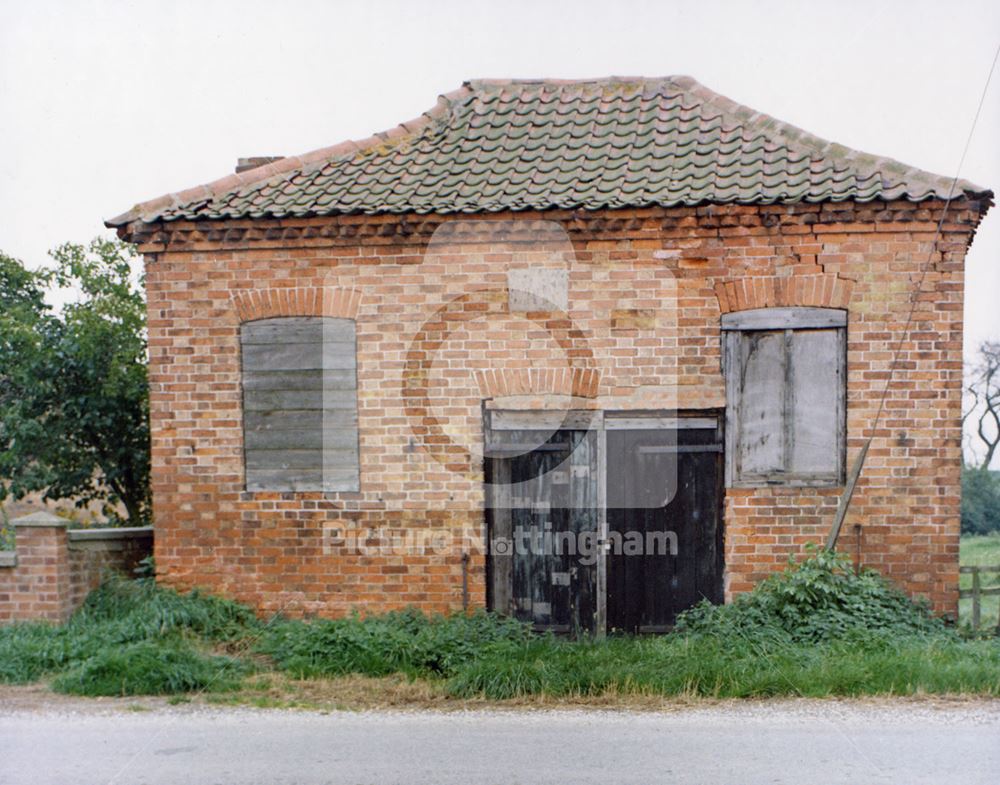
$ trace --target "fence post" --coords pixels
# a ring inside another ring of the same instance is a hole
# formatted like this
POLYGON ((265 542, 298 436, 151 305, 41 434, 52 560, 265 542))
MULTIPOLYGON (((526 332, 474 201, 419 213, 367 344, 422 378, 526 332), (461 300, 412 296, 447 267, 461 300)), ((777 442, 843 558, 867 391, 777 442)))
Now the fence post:
POLYGON ((980 580, 980 572, 978 567, 973 567, 972 572, 972 626, 974 630, 979 630, 981 613, 980 604, 981 591, 980 580))

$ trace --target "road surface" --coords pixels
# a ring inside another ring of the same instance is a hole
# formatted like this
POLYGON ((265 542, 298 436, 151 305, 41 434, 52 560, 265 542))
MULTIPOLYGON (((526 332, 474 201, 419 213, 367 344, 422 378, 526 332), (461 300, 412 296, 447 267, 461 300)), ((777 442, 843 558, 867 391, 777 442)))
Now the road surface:
POLYGON ((627 783, 740 783, 744 785, 824 783, 1000 784, 1000 701, 944 704, 798 701, 727 704, 652 714, 594 710, 322 713, 282 710, 220 709, 193 706, 159 707, 149 711, 0 708, 0 782, 5 785, 172 784, 294 783, 448 785, 452 783, 545 783, 581 785, 627 783))

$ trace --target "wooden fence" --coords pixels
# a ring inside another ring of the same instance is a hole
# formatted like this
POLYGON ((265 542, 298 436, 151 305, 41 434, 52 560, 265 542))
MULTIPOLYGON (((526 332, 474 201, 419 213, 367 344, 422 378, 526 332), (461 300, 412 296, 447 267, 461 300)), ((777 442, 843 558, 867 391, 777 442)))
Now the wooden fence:
MULTIPOLYGON (((971 599, 971 627, 978 630, 981 625, 981 601, 983 597, 1000 596, 1000 585, 984 587, 982 575, 1000 573, 1000 565, 984 566, 979 565, 975 566, 960 566, 960 574, 971 574, 972 585, 970 589, 960 589, 960 599, 971 599)), ((1000 635, 1000 618, 998 618, 997 629, 997 634, 1000 635)))

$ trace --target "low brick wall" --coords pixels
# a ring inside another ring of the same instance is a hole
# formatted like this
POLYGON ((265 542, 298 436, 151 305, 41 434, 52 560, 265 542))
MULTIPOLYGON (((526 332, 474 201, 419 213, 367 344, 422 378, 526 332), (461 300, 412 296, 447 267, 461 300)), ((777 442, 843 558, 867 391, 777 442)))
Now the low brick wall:
POLYGON ((16 550, 0 552, 0 622, 35 620, 65 621, 99 583, 106 571, 117 571, 130 574, 138 562, 152 553, 153 531, 152 527, 73 530, 67 529, 67 521, 49 513, 40 512, 11 521, 15 530, 16 550))

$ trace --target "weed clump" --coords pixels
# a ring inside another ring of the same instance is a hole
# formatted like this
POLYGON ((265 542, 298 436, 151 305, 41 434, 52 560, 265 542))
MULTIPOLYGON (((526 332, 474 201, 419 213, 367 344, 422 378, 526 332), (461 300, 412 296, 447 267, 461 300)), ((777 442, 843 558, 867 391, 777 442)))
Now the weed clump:
POLYGON ((106 648, 56 678, 51 686, 57 692, 89 696, 161 695, 187 692, 210 688, 214 691, 235 689, 248 669, 246 663, 229 657, 207 655, 177 640, 168 643, 144 640, 119 648, 106 648))
POLYGON ((65 625, 37 622, 19 623, 0 628, 0 683, 30 683, 52 673, 65 673, 56 683, 59 690, 89 695, 156 694, 183 689, 177 685, 212 683, 207 674, 215 673, 214 682, 230 677, 236 666, 205 655, 202 651, 215 644, 236 640, 258 632, 260 624, 250 609, 239 604, 194 592, 184 595, 156 586, 152 579, 130 580, 113 576, 93 592, 65 625), (148 678, 138 675, 144 668, 149 670, 148 678))
POLYGON ((872 571, 855 574, 842 557, 816 550, 725 607, 702 604, 681 615, 672 634, 642 637, 616 636, 601 641, 561 639, 535 633, 521 622, 483 611, 430 616, 413 609, 380 615, 329 620, 277 620, 264 625, 246 606, 194 592, 184 595, 157 586, 150 580, 113 579, 94 592, 67 624, 20 623, 0 629, 0 681, 23 684, 53 674, 55 690, 84 695, 181 694, 199 689, 226 690, 238 686, 245 675, 267 666, 296 679, 328 678, 354 674, 379 678, 393 674, 434 681, 453 697, 504 700, 527 696, 668 695, 727 697, 897 695, 918 693, 1000 695, 1000 640, 968 641, 872 571), (235 649, 238 642, 249 656, 221 657, 213 649, 235 649))
POLYGON ((759 641, 786 641, 802 643, 854 640, 873 637, 925 635, 933 636, 952 635, 941 619, 933 616, 925 605, 914 601, 876 572, 869 570, 854 572, 848 558, 829 551, 814 549, 809 556, 798 563, 791 558, 785 570, 764 580, 750 592, 739 596, 731 604, 716 606, 704 601, 679 617, 676 632, 683 634, 703 634, 721 638, 743 638, 759 641))
POLYGON ((483 611, 467 614, 427 616, 413 608, 383 615, 362 618, 357 615, 343 619, 303 621, 283 621, 269 627, 261 638, 257 651, 270 657, 280 669, 298 678, 342 675, 352 673, 374 676, 402 673, 415 677, 449 676, 499 642, 523 644, 533 636, 522 622, 483 611))

